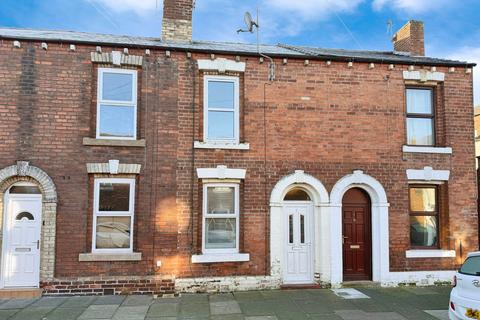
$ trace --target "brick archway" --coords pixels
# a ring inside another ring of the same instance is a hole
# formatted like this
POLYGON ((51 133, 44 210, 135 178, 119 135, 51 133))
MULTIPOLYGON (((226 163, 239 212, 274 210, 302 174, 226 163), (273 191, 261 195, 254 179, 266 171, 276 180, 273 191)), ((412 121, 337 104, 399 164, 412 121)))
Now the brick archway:
MULTIPOLYGON (((52 179, 46 172, 37 167, 31 165, 26 161, 18 161, 16 165, 11 165, 0 170, 0 230, 3 229, 4 205, 5 194, 13 184, 20 182, 30 182, 36 184, 39 188, 42 194, 42 215, 41 244, 40 267, 40 281, 44 282, 54 278, 55 258, 56 213, 57 209, 57 191, 52 179)), ((1 231, 0 241, 3 241, 3 230, 1 231)))

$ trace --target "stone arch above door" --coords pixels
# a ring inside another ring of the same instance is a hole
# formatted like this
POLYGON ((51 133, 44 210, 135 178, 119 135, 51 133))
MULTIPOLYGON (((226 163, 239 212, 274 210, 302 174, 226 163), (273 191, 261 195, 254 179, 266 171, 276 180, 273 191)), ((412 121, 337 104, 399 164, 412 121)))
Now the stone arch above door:
POLYGON ((41 190, 43 195, 42 200, 43 202, 52 203, 57 203, 57 195, 56 188, 52 180, 46 172, 37 167, 29 165, 29 162, 25 161, 18 161, 16 165, 12 165, 0 170, 0 190, 3 194, 13 183, 31 178, 37 182, 41 190), (14 179, 12 182, 12 177, 14 179))
POLYGON ((371 199, 372 203, 388 205, 386 193, 383 187, 378 180, 366 174, 360 170, 356 170, 351 174, 347 175, 338 180, 332 189, 330 194, 331 198, 330 197, 332 206, 341 205, 344 193, 349 189, 354 187, 358 187, 365 190, 369 195, 371 199))
MULTIPOLYGON (((55 185, 52 179, 46 172, 39 168, 31 165, 26 161, 18 161, 17 164, 6 167, 0 170, 0 228, 3 228, 4 204, 4 195, 9 188, 16 183, 21 182, 31 182, 37 184, 42 194, 42 219, 43 223, 41 231, 41 245, 40 268, 40 280, 41 282, 50 280, 54 278, 55 258, 56 219, 57 207, 57 193, 55 185)), ((0 238, 3 239, 3 229, 0 238)))
POLYGON ((329 201, 329 196, 327 191, 323 184, 316 178, 311 175, 307 174, 302 170, 297 170, 292 174, 288 175, 279 180, 273 189, 271 194, 270 201, 270 206, 281 206, 284 198, 287 192, 292 188, 296 187, 300 187, 308 192, 312 199, 314 205, 318 206, 322 204, 328 205, 329 201))
POLYGON ((330 242, 332 255, 331 256, 331 284, 334 286, 339 285, 343 280, 342 241, 342 200, 345 192, 352 188, 356 187, 362 189, 367 192, 370 197, 371 202, 372 254, 372 273, 373 281, 381 282, 388 280, 389 270, 389 222, 388 218, 389 206, 385 190, 379 181, 360 170, 356 170, 351 174, 347 175, 337 181, 330 193, 331 207, 330 211, 331 215, 330 225, 331 231, 331 238, 330 242))
POLYGON ((285 267, 285 229, 286 223, 284 219, 284 207, 282 207, 290 201, 284 201, 285 194, 295 188, 299 188, 307 192, 311 200, 311 204, 313 212, 314 240, 313 250, 314 258, 314 263, 313 270, 314 274, 323 274, 328 277, 328 272, 323 272, 328 266, 328 259, 321 259, 321 254, 327 255, 328 246, 322 246, 322 239, 328 237, 328 230, 321 230, 321 225, 327 226, 328 222, 321 223, 320 220, 328 218, 328 214, 329 198, 327 190, 319 180, 313 176, 308 174, 301 170, 296 170, 295 172, 286 176, 279 180, 271 192, 270 203, 270 274, 279 280, 283 281, 283 271, 285 267))

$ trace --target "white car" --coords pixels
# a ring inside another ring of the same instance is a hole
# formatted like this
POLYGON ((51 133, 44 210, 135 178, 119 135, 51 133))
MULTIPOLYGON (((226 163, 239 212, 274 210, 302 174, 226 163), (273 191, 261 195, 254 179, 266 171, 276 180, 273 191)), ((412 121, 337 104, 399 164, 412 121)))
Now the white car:
POLYGON ((467 258, 455 276, 453 282, 454 287, 451 292, 450 296, 449 317, 452 320, 457 320, 480 319, 480 251, 468 254, 467 258))

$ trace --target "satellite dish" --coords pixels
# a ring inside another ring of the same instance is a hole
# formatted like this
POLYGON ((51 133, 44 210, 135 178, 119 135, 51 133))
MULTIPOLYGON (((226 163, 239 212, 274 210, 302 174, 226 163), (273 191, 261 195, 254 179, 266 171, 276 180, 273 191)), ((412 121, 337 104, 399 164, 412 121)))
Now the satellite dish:
POLYGON ((254 26, 258 28, 258 23, 253 20, 251 14, 248 12, 246 12, 244 16, 244 18, 245 24, 247 28, 248 29, 244 30, 241 29, 236 32, 248 32, 252 33, 253 32, 253 28, 254 26))

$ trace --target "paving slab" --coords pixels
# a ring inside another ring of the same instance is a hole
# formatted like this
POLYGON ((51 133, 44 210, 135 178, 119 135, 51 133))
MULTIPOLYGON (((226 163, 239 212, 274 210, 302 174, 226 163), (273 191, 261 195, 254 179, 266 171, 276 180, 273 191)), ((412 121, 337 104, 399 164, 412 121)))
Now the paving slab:
POLYGON ((359 309, 366 312, 390 312, 394 311, 392 304, 381 301, 370 299, 356 299, 351 301, 354 306, 359 309))
POLYGON ((397 313, 393 312, 365 312, 361 310, 340 310, 335 312, 339 316, 346 320, 407 320, 406 318, 397 313))
POLYGON ((179 312, 180 318, 186 319, 190 317, 207 317, 207 319, 210 315, 210 307, 208 303, 209 302, 201 303, 187 303, 183 301, 180 304, 180 310, 179 312))
POLYGON ((280 312, 282 313, 277 313, 276 315, 279 320, 309 320, 309 316, 303 313, 293 312, 280 312))
POLYGON ((273 302, 261 301, 257 302, 245 302, 239 303, 242 313, 246 316, 262 316, 275 315, 276 306, 278 305, 273 302))
POLYGON ((94 300, 92 304, 95 305, 119 305, 123 303, 125 301, 126 297, 127 296, 117 295, 107 295, 105 296, 100 296, 94 300))
POLYGON ((21 310, 22 309, 6 309, 4 310, 0 310, 0 319, 7 319, 13 315, 21 310))
POLYGON ((112 319, 115 320, 144 320, 146 316, 149 306, 120 306, 116 311, 112 319))
POLYGON ((93 296, 75 296, 73 297, 68 297, 68 298, 63 304, 58 307, 63 308, 70 308, 83 307, 87 307, 94 302, 97 297, 93 296))
POLYGON ((209 296, 206 294, 183 294, 181 297, 181 302, 184 303, 207 303, 209 299, 209 296))
POLYGON ((215 294, 185 294, 179 297, 161 298, 146 295, 130 296, 111 296, 45 297, 38 299, 13 299, 0 301, 0 320, 40 320, 44 318, 50 320, 94 320, 99 319, 122 320, 286 320, 397 320, 446 320, 450 289, 443 287, 429 287, 427 288, 373 288, 356 288, 356 292, 370 297, 370 299, 345 299, 328 289, 282 290, 242 292, 215 294))
POLYGON ((242 313, 239 305, 238 302, 234 301, 221 301, 217 302, 211 302, 210 305, 210 311, 211 315, 225 315, 236 314, 240 314, 242 313))
POLYGON ((292 293, 291 293, 285 290, 270 290, 268 291, 262 291, 260 292, 263 299, 268 300, 289 300, 295 297, 294 296, 292 293))
POLYGON ((155 303, 151 305, 147 313, 148 318, 149 317, 176 317, 179 312, 179 303, 172 302, 174 303, 155 303))
POLYGON ((295 302, 298 307, 303 312, 307 314, 333 314, 333 311, 330 304, 320 300, 321 301, 303 300, 296 300, 295 302))
POLYGON ((232 293, 225 293, 223 294, 213 294, 209 296, 209 301, 212 302, 216 302, 231 301, 236 299, 232 293))
POLYGON ((8 319, 17 320, 42 320, 47 313, 51 311, 54 307, 38 307, 34 308, 26 308, 16 313, 11 317, 8 319))
POLYGON ((122 306, 149 306, 153 301, 153 296, 149 295, 133 295, 127 297, 122 304, 122 306))
POLYGON ((233 295, 236 301, 241 302, 255 301, 264 300, 264 296, 262 295, 260 291, 243 291, 239 292, 234 292, 233 295))
POLYGON ((414 295, 430 295, 434 294, 437 295, 440 294, 436 291, 429 288, 408 287, 406 287, 402 289, 414 295))
POLYGON ((66 297, 42 297, 31 305, 33 307, 46 307, 50 306, 57 307, 65 302, 68 298, 66 297))
POLYGON ((4 303, 0 305, 0 310, 3 309, 22 309, 32 304, 38 300, 38 298, 33 298, 35 299, 11 299, 4 303))
POLYGON ((210 316, 210 320, 243 320, 246 318, 241 314, 231 314, 227 315, 223 314, 221 315, 214 315, 210 316))
POLYGON ((118 305, 91 305, 86 308, 86 309, 80 316, 78 319, 110 319, 118 308, 118 305))
POLYGON ((442 320, 449 320, 448 311, 449 310, 425 310, 423 311, 431 315, 437 319, 442 320))
POLYGON ((153 300, 152 302, 153 304, 170 303, 179 303, 183 300, 180 299, 182 298, 178 296, 179 297, 159 297, 153 300))
POLYGON ((81 307, 79 308, 57 308, 48 313, 45 317, 49 320, 75 320, 84 312, 86 308, 85 307, 81 307))
POLYGON ((344 319, 339 316, 334 314, 310 314, 309 317, 309 319, 314 320, 342 320, 344 319))

